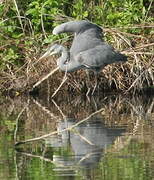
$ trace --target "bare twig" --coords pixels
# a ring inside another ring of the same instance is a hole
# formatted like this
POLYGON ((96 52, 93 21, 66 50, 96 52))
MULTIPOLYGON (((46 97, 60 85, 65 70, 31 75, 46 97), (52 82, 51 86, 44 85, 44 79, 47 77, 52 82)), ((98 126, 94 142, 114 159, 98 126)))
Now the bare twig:
POLYGON ((151 1, 147 10, 146 13, 144 20, 144 22, 145 22, 148 16, 148 14, 152 6, 153 2, 153 0, 151 0, 151 1))
POLYGON ((48 78, 52 75, 57 71, 58 71, 59 67, 56 68, 49 73, 44 77, 36 83, 33 85, 32 90, 42 83, 42 82, 48 78))

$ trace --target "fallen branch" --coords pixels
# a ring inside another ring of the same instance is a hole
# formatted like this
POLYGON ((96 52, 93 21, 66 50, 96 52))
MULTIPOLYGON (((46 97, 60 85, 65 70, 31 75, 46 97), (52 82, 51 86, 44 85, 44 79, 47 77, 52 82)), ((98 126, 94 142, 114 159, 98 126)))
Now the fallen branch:
POLYGON ((36 83, 33 85, 32 90, 42 83, 43 81, 47 79, 57 71, 58 71, 59 67, 56 68, 49 73, 44 77, 36 83))

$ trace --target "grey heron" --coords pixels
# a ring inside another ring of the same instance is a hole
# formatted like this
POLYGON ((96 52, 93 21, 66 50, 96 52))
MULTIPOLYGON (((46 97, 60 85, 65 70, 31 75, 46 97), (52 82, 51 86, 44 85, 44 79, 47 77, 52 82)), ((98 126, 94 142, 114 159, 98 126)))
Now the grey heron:
MULTIPOLYGON (((66 32, 70 32, 75 33, 75 35, 70 50, 68 51, 64 46, 56 44, 52 45, 47 51, 41 58, 45 58, 54 54, 61 53, 61 57, 57 60, 57 64, 60 69, 61 70, 65 72, 72 72, 81 69, 86 69, 94 71, 95 73, 96 74, 101 71, 104 67, 110 64, 119 62, 120 61, 124 62, 127 61, 127 57, 114 49, 111 45, 107 44, 103 39, 102 41, 102 29, 98 26, 94 24, 84 20, 80 21, 73 21, 65 23, 62 24, 54 28, 53 33, 54 34, 58 34, 66 32)), ((97 81, 96 83, 93 92, 94 92, 97 85, 97 81)))

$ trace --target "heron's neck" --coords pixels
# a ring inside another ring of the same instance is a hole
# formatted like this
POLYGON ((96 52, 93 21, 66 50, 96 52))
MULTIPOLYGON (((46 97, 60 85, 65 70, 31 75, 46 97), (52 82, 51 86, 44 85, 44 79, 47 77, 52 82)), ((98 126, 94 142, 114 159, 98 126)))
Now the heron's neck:
POLYGON ((63 47, 62 54, 60 58, 58 59, 57 64, 59 68, 63 71, 67 71, 67 64, 68 62, 66 61, 69 61, 69 53, 66 48, 63 47))
POLYGON ((57 64, 59 68, 63 71, 68 72, 72 72, 76 70, 80 69, 81 65, 80 66, 79 62, 74 59, 73 58, 69 53, 68 51, 67 53, 67 49, 63 47, 62 56, 58 59, 57 64))

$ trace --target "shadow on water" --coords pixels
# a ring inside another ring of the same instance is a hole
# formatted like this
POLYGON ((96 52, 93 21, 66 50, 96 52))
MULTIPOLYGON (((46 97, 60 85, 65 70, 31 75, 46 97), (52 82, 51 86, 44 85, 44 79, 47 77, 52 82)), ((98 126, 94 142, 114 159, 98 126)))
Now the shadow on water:
POLYGON ((0 145, 0 179, 63 179, 143 179, 147 180, 152 179, 153 175, 154 155, 154 144, 153 140, 154 136, 154 97, 149 98, 145 97, 134 97, 130 98, 114 95, 100 98, 94 97, 90 99, 85 99, 82 97, 60 97, 54 101, 50 99, 46 98, 19 97, 14 99, 6 98, 0 98, 0 136, 1 140, 0 145), (52 132, 54 132, 52 136, 49 136, 38 141, 34 141, 17 146, 15 150, 14 146, 14 142, 39 137, 52 132))

